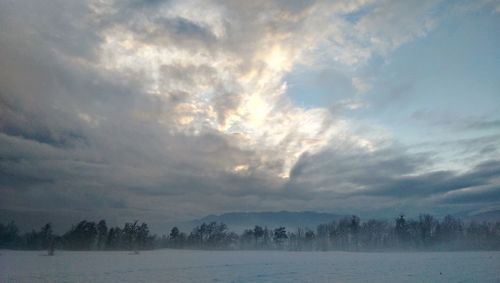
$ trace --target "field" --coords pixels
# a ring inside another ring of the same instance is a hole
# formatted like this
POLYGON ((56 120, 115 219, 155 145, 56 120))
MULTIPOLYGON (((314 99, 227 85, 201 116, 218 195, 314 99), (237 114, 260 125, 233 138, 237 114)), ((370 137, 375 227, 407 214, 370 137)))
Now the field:
POLYGON ((434 252, 378 253, 320 252, 240 251, 212 251, 164 250, 144 251, 136 255, 128 252, 106 252, 94 251, 88 252, 56 251, 55 256, 47 256, 41 251, 17 251, 1 250, 0 255, 0 282, 500 282, 500 252, 434 252))

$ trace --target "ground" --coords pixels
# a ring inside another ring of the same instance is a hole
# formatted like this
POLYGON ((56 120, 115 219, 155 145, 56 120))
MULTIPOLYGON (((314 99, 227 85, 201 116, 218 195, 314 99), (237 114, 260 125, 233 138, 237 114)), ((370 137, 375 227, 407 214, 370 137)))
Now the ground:
POLYGON ((500 252, 439 252, 369 253, 329 252, 243 251, 213 251, 165 250, 143 251, 139 253, 90 251, 91 252, 57 251, 54 256, 48 256, 43 251, 17 251, 1 250, 0 255, 0 282, 500 282, 500 252))

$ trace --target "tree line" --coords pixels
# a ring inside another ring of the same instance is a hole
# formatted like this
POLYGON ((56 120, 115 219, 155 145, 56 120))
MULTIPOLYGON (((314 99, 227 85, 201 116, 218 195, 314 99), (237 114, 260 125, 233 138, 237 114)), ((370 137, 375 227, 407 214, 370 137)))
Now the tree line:
POLYGON ((180 231, 177 227, 173 227, 168 235, 159 236, 151 234, 146 223, 130 222, 121 227, 109 228, 104 220, 98 222, 82 221, 72 226, 70 230, 61 235, 54 235, 50 222, 39 229, 20 235, 17 227, 14 222, 4 224, 0 223, 0 248, 21 249, 36 249, 101 250, 137 250, 161 248, 192 249, 234 249, 263 250, 324 251, 334 250, 347 251, 419 250, 500 250, 500 223, 476 222, 465 223, 458 218, 449 215, 440 220, 426 213, 415 219, 408 219, 402 215, 390 221, 372 219, 362 222, 358 216, 346 217, 340 220, 318 225, 315 230, 302 227, 288 232, 286 227, 269 228, 258 225, 239 234, 228 230, 227 224, 214 222, 201 224, 188 233, 180 231))
POLYGON ((53 232, 52 225, 48 223, 41 227, 39 231, 34 230, 30 232, 20 235, 19 230, 13 220, 9 223, 5 224, 0 223, 0 248, 39 250, 49 249, 86 250, 132 250, 151 249, 155 247, 156 235, 151 235, 147 223, 138 224, 138 221, 127 223, 121 228, 117 227, 108 228, 105 219, 97 222, 84 220, 72 226, 70 230, 61 235, 57 235, 53 232))

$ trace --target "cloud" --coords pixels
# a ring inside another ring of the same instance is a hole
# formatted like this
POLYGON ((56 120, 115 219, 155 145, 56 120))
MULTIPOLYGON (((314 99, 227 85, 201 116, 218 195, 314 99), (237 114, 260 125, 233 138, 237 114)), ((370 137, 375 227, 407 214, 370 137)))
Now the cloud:
POLYGON ((498 160, 491 160, 483 162, 465 172, 450 171, 429 171, 425 168, 433 163, 428 154, 412 154, 401 148, 392 146, 385 149, 368 154, 362 153, 352 153, 346 154, 342 151, 330 150, 301 158, 292 171, 291 179, 288 185, 291 190, 299 190, 308 187, 310 193, 329 195, 333 198, 347 199, 357 196, 371 196, 384 199, 392 199, 394 204, 400 201, 413 200, 417 202, 425 202, 429 205, 441 205, 455 203, 473 203, 482 205, 497 202, 500 169, 498 160))
MULTIPOLYGON (((341 70, 358 68, 375 56, 384 56, 397 47, 426 34, 435 24, 434 11, 439 2, 430 1, 420 5, 411 2, 373 1, 116 1, 102 0, 74 2, 52 0, 42 3, 36 1, 0 3, 0 108, 0 208, 11 211, 61 212, 70 215, 111 215, 125 219, 143 217, 157 221, 194 217, 209 213, 234 210, 317 209, 327 210, 334 203, 345 208, 366 207, 376 209, 394 204, 393 198, 427 196, 439 191, 444 183, 446 191, 464 188, 457 172, 424 172, 423 167, 433 163, 428 156, 415 154, 391 142, 391 137, 374 127, 362 132, 358 123, 324 107, 305 109, 294 104, 287 95, 286 75, 298 68, 322 68, 326 65, 337 66, 341 70)), ((369 81, 356 76, 345 80, 360 93, 370 90, 369 81)), ((348 99, 340 102, 343 108, 359 108, 367 104, 361 99, 348 99)), ((478 176, 470 186, 489 184, 490 177, 478 176)))
POLYGON ((285 94, 287 87, 282 78, 309 47, 315 44, 316 38, 305 39, 303 30, 311 16, 320 8, 316 5, 300 5, 290 7, 280 3, 263 4, 267 9, 251 4, 231 4, 223 8, 215 4, 199 16, 193 2, 169 4, 167 11, 161 8, 147 17, 140 13, 124 12, 120 9, 112 13, 120 15, 132 13, 131 20, 112 25, 102 31, 104 42, 101 46, 103 56, 97 64, 106 69, 133 74, 142 78, 147 93, 169 103, 168 115, 161 115, 154 119, 160 119, 165 124, 174 124, 178 130, 195 134, 210 128, 230 137, 244 150, 258 151, 261 157, 260 166, 264 170, 274 170, 279 176, 286 177, 292 165, 303 152, 317 150, 329 142, 344 125, 332 123, 327 110, 321 108, 306 110, 293 106, 285 94), (253 20, 255 13, 260 13, 261 19, 257 21, 253 20), (305 125, 295 129, 296 123, 305 125), (245 25, 245 32, 238 28, 245 25), (178 33, 180 27, 187 30, 178 33))
POLYGON ((369 89, 370 91, 371 86, 367 81, 361 78, 357 77, 353 77, 352 80, 352 84, 358 93, 363 93, 368 91, 369 89))

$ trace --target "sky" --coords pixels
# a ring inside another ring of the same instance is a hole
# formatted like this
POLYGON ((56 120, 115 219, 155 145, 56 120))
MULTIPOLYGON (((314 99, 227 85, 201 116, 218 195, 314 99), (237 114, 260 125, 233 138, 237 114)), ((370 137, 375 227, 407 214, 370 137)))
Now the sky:
POLYGON ((376 217, 392 217, 396 215, 471 213, 500 209, 500 2, 491 0, 471 1, 393 1, 389 0, 323 1, 219 1, 105 0, 71 1, 0 0, 0 210, 4 217, 20 222, 32 219, 54 222, 104 218, 117 222, 139 219, 151 223, 173 222, 233 211, 316 211, 376 217))

